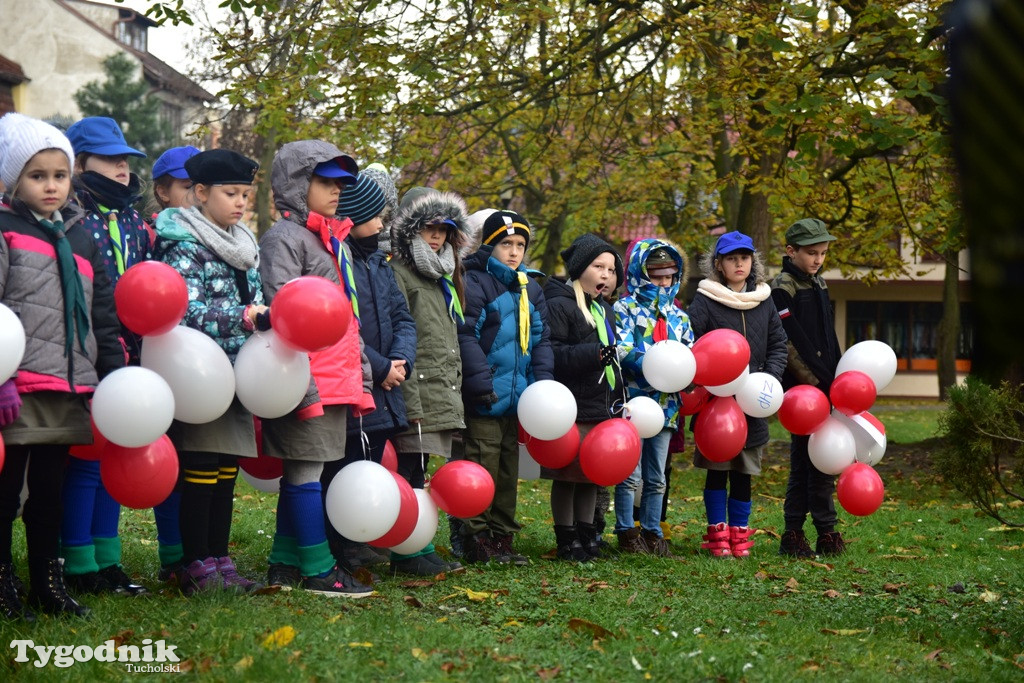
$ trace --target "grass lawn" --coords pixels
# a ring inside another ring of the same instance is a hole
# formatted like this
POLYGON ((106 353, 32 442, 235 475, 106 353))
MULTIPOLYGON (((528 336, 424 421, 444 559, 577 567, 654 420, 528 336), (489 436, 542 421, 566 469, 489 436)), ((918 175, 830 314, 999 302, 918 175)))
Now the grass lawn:
MULTIPOLYGON (((27 638, 44 645, 81 644, 97 646, 110 637, 140 646, 146 638, 177 646, 184 675, 209 680, 755 680, 826 679, 876 681, 880 678, 1007 681, 1024 679, 1024 531, 1001 528, 948 490, 929 471, 929 451, 935 447, 935 405, 881 402, 876 413, 887 424, 891 446, 879 469, 887 486, 887 500, 876 514, 860 519, 841 513, 841 530, 849 543, 848 553, 834 560, 798 561, 777 556, 787 472, 788 443, 772 442, 762 477, 755 480, 752 525, 761 530, 750 559, 718 561, 696 554, 703 528, 702 475, 681 458, 672 480, 670 515, 675 559, 619 557, 581 566, 541 558, 554 548, 546 481, 521 481, 519 516, 524 528, 517 547, 534 562, 526 568, 491 567, 420 581, 385 578, 377 585, 378 596, 358 601, 322 598, 297 591, 239 597, 212 595, 185 600, 175 589, 160 590, 154 580, 158 566, 152 513, 129 511, 123 516, 125 565, 158 592, 150 598, 86 598, 94 612, 90 621, 41 619, 35 626, 0 624, 3 642, 27 638)), ((233 542, 241 568, 262 575, 273 529, 276 498, 238 483, 233 542)), ((0 679, 105 681, 136 678, 121 664, 89 662, 62 669, 15 662, 13 649, 0 660, 0 679)), ((20 524, 15 535, 16 554, 24 551, 20 524)), ((444 527, 437 538, 446 546, 444 527)))

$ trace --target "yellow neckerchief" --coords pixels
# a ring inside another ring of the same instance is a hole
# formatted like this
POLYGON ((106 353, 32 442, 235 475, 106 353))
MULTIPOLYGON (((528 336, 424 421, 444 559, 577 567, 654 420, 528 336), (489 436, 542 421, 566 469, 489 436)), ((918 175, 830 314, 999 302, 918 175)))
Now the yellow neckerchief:
POLYGON ((519 312, 519 340, 522 354, 526 355, 528 351, 529 341, 529 324, 530 320, 529 303, 527 292, 527 287, 529 280, 527 274, 521 271, 516 271, 520 287, 519 312))

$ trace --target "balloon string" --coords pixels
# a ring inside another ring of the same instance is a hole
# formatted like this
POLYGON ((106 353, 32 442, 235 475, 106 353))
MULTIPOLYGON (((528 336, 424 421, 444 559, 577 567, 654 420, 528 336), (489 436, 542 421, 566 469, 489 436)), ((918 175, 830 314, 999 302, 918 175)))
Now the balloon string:
POLYGON ((368 435, 363 430, 363 418, 360 414, 359 419, 359 426, 360 438, 363 454, 363 460, 370 460, 370 447, 368 435))
POLYGON ((427 473, 427 469, 426 464, 427 458, 423 448, 421 422, 419 421, 416 422, 421 460, 421 466, 424 473, 425 485, 429 482, 430 478, 427 473))

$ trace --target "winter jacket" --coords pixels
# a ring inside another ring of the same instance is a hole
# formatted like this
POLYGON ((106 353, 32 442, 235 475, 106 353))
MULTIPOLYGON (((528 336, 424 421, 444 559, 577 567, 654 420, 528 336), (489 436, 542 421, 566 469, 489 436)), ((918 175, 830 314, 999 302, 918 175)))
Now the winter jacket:
POLYGON ((464 413, 461 392, 463 377, 462 361, 456 323, 452 318, 439 279, 422 274, 417 268, 412 255, 411 244, 426 224, 437 219, 451 219, 456 222, 455 241, 461 241, 465 233, 465 204, 456 195, 428 190, 412 200, 406 199, 394 217, 391 232, 391 244, 396 254, 391 263, 399 287, 406 300, 417 330, 416 353, 416 366, 400 386, 406 405, 409 420, 420 420, 419 429, 424 432, 435 432, 465 428, 464 413))
POLYGON ((680 283, 685 277, 685 264, 679 250, 667 241, 653 238, 638 241, 631 250, 626 268, 626 289, 629 293, 614 304, 619 356, 630 397, 647 396, 660 403, 665 415, 665 426, 671 428, 677 427, 681 402, 678 393, 661 393, 649 385, 643 374, 643 359, 647 349, 657 341, 668 339, 692 345, 693 337, 689 317, 675 302, 680 283), (667 288, 656 287, 646 273, 646 261, 653 250, 667 248, 677 260, 680 276, 667 288))
MULTIPOLYGON (((553 277, 548 280, 543 290, 547 306, 549 331, 554 361, 554 378, 568 387, 575 397, 577 405, 577 420, 581 422, 595 422, 613 417, 624 401, 625 385, 618 368, 614 366, 616 380, 615 389, 611 388, 605 378, 604 366, 600 362, 599 352, 602 345, 596 328, 589 325, 578 305, 572 286, 553 277)), ((614 325, 615 316, 611 305, 602 297, 599 301, 612 328, 609 334, 609 342, 615 344, 614 325)), ((592 300, 587 294, 586 302, 589 306, 592 300)))
MULTIPOLYGON (((408 426, 405 401, 401 387, 386 390, 380 385, 390 372, 393 360, 404 360, 406 376, 410 376, 415 370, 417 343, 416 325, 391 267, 382 251, 375 249, 369 253, 350 237, 347 239, 352 257, 352 267, 359 295, 360 311, 360 332, 372 373, 373 395, 376 410, 362 420, 362 430, 368 432, 396 432, 408 426)), ((349 422, 348 429, 351 438, 359 432, 360 424, 354 420, 349 422)))
POLYGON ((113 292, 98 246, 82 223, 83 213, 79 207, 71 205, 62 210, 65 233, 71 245, 83 287, 86 305, 90 312, 90 325, 84 351, 76 337, 69 357, 65 355, 65 341, 69 332, 65 326, 64 297, 54 243, 29 210, 22 206, 14 208, 0 207, 0 292, 0 301, 18 316, 25 330, 26 345, 15 381, 19 393, 43 391, 89 393, 106 374, 123 366, 125 362, 124 351, 118 339, 119 325, 114 306, 113 292))
MULTIPOLYGON (((265 297, 269 303, 284 284, 299 276, 312 275, 326 278, 341 288, 342 279, 338 263, 330 248, 329 238, 333 235, 343 243, 352 225, 349 219, 339 220, 310 212, 306 203, 312 170, 317 164, 340 156, 341 152, 333 145, 321 141, 309 140, 290 144, 279 152, 273 164, 271 178, 276 206, 282 217, 260 240, 261 262, 259 268, 265 297)), ((371 376, 358 326, 354 318, 340 341, 327 349, 310 354, 311 370, 320 401, 328 405, 349 404, 361 413, 369 413, 374 407, 370 384, 371 376)), ((315 399, 307 395, 299 408, 315 403, 315 399)))
POLYGON ((245 310, 247 305, 263 305, 263 295, 258 270, 253 267, 242 273, 226 263, 212 251, 197 241, 177 220, 180 209, 166 209, 157 216, 157 239, 153 257, 171 266, 182 275, 187 287, 189 303, 182 323, 202 332, 216 341, 233 363, 238 351, 252 332, 245 327, 245 310))
POLYGON ((491 256, 492 246, 484 246, 464 261, 466 295, 465 322, 459 326, 459 337, 464 369, 463 396, 469 410, 480 416, 496 417, 516 414, 519 398, 528 385, 538 380, 553 379, 554 363, 547 320, 547 305, 540 285, 528 276, 525 293, 521 288, 517 273, 530 273, 522 263, 515 271, 491 256), (519 337, 520 300, 526 295, 529 317, 527 350, 523 353, 519 337), (492 393, 497 394, 497 401, 489 406, 478 400, 492 393))
MULTIPOLYGON (((771 298, 770 288, 764 281, 764 268, 760 259, 755 255, 751 274, 747 277, 746 290, 742 293, 733 292, 721 283, 711 270, 711 260, 707 255, 702 261, 706 278, 699 283, 697 292, 688 309, 689 316, 695 339, 714 329, 732 329, 744 335, 750 347, 749 372, 765 372, 780 379, 786 364, 786 335, 771 298)), ((768 428, 766 419, 747 416, 748 434, 745 448, 754 448, 768 442, 768 428)))
POLYGON ((788 363, 782 378, 783 385, 786 389, 799 384, 811 384, 819 387, 827 394, 832 383, 841 352, 835 330, 834 313, 824 278, 817 274, 812 276, 794 266, 787 255, 783 260, 782 271, 771 283, 773 299, 788 338, 788 363))

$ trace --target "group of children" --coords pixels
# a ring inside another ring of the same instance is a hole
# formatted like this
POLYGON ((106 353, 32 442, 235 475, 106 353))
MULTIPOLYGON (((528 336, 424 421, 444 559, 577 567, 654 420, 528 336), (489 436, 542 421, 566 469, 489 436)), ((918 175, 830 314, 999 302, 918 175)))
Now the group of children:
MULTIPOLYGON (((722 235, 702 261, 705 275, 686 313, 677 302, 686 266, 683 252, 665 239, 643 239, 631 247, 625 265, 611 244, 584 233, 561 253, 567 278, 550 277, 543 289, 524 262, 534 228, 514 210, 488 209, 470 215, 458 194, 414 187, 401 197, 383 166, 360 166, 328 141, 304 140, 282 145, 269 172, 279 221, 259 239, 242 223, 259 165, 230 149, 171 148, 153 166, 153 199, 161 209, 149 226, 134 208, 142 195, 127 159, 146 156, 129 146, 113 119, 89 116, 63 132, 41 121, 11 113, 0 120, 0 178, 6 190, 0 212, 0 301, 19 316, 26 331, 26 352, 16 375, 0 385, 0 431, 7 448, 0 479, 0 609, 7 618, 34 619, 34 610, 85 615, 89 610, 68 593, 146 593, 122 568, 117 505, 101 485, 98 462, 68 452, 92 440, 88 399, 101 377, 127 364, 138 364, 142 340, 117 322, 112 288, 127 268, 145 259, 161 260, 183 275, 190 301, 182 323, 212 337, 232 361, 249 335, 274 328, 269 306, 284 283, 311 274, 332 281, 350 301, 354 320, 337 344, 310 354, 311 379, 306 395, 292 413, 260 422, 263 452, 284 462, 267 582, 331 596, 365 597, 374 591, 355 574, 387 563, 393 573, 430 575, 462 568, 429 545, 411 556, 382 551, 342 536, 325 521, 324 496, 331 479, 347 464, 366 458, 379 462, 389 440, 397 451, 398 473, 416 488, 424 487, 427 455, 468 458, 486 468, 496 483, 493 503, 477 517, 451 521, 453 550, 467 563, 528 564, 514 548, 519 445, 516 405, 527 385, 542 379, 558 379, 574 393, 580 438, 599 422, 620 415, 625 400, 649 395, 664 409, 664 429, 644 442, 637 470, 615 488, 615 530, 621 551, 670 555, 662 528, 670 439, 685 427, 690 394, 657 392, 643 378, 642 359, 649 346, 667 338, 689 344, 710 330, 730 327, 745 335, 751 347, 750 371, 767 371, 789 385, 808 382, 827 389, 839 358, 827 292, 818 272, 832 237, 821 222, 808 218, 789 228, 783 272, 770 288, 752 240, 736 231, 722 235), (12 561, 12 528, 27 470, 28 497, 23 510, 31 587, 26 599, 12 561), (625 295, 609 303, 622 284, 625 295)), ((255 420, 236 398, 224 415, 203 425, 175 421, 167 432, 177 450, 181 472, 174 493, 155 509, 162 580, 176 580, 186 595, 216 588, 248 593, 261 584, 240 574, 228 552, 238 458, 257 456, 255 420)), ((768 428, 763 419, 748 418, 748 439, 742 454, 724 464, 694 454, 694 465, 708 470, 704 494, 709 526, 702 545, 715 557, 748 555, 753 542, 750 524, 751 476, 758 474, 768 428)), ((585 478, 578 459, 562 469, 542 471, 552 481, 551 504, 558 558, 584 562, 603 555, 604 490, 585 478)), ((809 511, 818 530, 818 552, 843 552, 831 495, 834 481, 809 465, 805 437, 794 437, 781 554, 812 555, 801 528, 809 511)))

